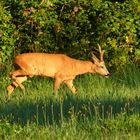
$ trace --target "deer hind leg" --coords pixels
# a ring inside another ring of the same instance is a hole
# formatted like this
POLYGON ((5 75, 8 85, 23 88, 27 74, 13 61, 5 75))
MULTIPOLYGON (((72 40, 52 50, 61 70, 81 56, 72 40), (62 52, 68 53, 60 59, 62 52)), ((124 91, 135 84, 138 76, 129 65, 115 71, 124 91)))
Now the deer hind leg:
MULTIPOLYGON (((22 77, 26 75, 26 71, 25 73, 22 69, 20 69, 15 71, 11 74, 11 78, 17 83, 20 88, 24 90, 24 86, 20 83, 23 83, 21 82, 22 80, 21 76, 22 77)), ((23 79, 24 79, 24 78, 23 77, 23 79)))
POLYGON ((22 76, 24 77, 17 77, 12 83, 12 85, 11 83, 8 87, 7 85, 8 96, 10 96, 14 90, 15 88, 19 86, 23 91, 25 94, 25 89, 23 85, 20 83, 23 83, 26 79, 27 81, 27 76, 22 76))
POLYGON ((21 83, 25 81, 26 79, 27 81, 27 76, 25 76, 26 74, 23 70, 19 69, 20 70, 17 70, 11 73, 11 77, 13 81, 12 84, 11 84, 8 86, 7 87, 8 95, 12 95, 10 94, 14 91, 15 87, 19 87, 18 86, 24 91, 25 91, 25 89, 23 85, 21 83))
POLYGON ((24 77, 17 77, 15 80, 15 81, 22 90, 24 94, 25 92, 25 87, 20 83, 22 83, 27 80, 27 76, 22 76, 24 77))
POLYGON ((21 69, 19 69, 11 73, 10 74, 10 75, 13 80, 17 78, 17 77, 21 77, 27 75, 27 73, 21 69))
POLYGON ((71 93, 78 94, 76 89, 73 84, 73 80, 67 80, 63 82, 67 85, 67 87, 73 92, 71 93))

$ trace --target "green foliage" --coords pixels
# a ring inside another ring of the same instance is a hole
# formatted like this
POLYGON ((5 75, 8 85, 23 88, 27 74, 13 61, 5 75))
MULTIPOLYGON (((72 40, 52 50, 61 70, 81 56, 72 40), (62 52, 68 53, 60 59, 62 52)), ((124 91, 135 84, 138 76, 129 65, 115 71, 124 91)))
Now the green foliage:
POLYGON ((101 45, 106 51, 105 56, 107 60, 110 67, 114 67, 115 69, 119 66, 132 62, 139 65, 140 57, 140 15, 140 2, 136 0, 132 0, 131 2, 127 0, 123 2, 116 1, 92 0, 88 1, 82 0, 74 1, 76 0, 51 0, 53 1, 47 0, 30 1, 20 0, 8 0, 6 1, 2 0, 4 4, 4 10, 1 10, 3 17, 8 17, 9 20, 4 19, 1 21, 7 25, 6 29, 8 33, 5 36, 9 46, 12 46, 12 48, 5 49, 5 44, 1 45, 1 51, 3 54, 3 63, 8 58, 6 52, 11 56, 15 47, 15 53, 32 52, 40 52, 61 53, 65 53, 76 58, 80 58, 84 59, 87 58, 91 50, 97 52, 97 44, 101 44, 101 45))
POLYGON ((132 60, 132 61, 136 58, 138 59, 140 56, 138 53, 140 49, 140 45, 139 47, 140 41, 140 15, 139 17, 140 11, 139 2, 133 1, 127 1, 122 3, 105 1, 104 3, 100 4, 100 6, 96 8, 95 13, 90 15, 92 18, 97 19, 93 22, 95 22, 96 33, 94 38, 96 38, 98 42, 102 42, 103 46, 107 49, 108 53, 109 65, 116 65, 116 66, 129 63, 128 61, 132 60))
POLYGON ((15 41, 14 36, 15 27, 13 23, 12 25, 11 19, 12 21, 12 17, 9 11, 6 10, 0 2, 0 63, 4 63, 8 60, 10 60, 13 54, 14 50, 15 41))

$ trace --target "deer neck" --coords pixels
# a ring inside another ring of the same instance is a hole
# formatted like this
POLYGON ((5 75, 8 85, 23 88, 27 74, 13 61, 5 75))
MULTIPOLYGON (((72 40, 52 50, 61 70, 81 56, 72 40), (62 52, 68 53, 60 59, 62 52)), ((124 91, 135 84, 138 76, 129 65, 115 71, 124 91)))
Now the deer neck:
POLYGON ((94 64, 92 62, 88 61, 81 61, 81 63, 78 63, 77 70, 77 75, 82 74, 89 73, 93 73, 92 70, 92 68, 94 64))

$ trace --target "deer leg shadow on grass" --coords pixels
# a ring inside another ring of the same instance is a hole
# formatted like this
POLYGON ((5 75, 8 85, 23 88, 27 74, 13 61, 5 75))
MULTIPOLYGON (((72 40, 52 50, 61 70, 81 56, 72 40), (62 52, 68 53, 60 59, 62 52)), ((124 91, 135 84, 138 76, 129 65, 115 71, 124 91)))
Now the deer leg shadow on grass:
POLYGON ((68 95, 63 98, 60 98, 59 101, 55 101, 54 99, 50 98, 51 99, 46 99, 47 101, 39 99, 39 98, 34 101, 28 101, 24 99, 18 102, 18 104, 15 103, 11 101, 6 104, 2 104, 2 101, 0 104, 0 119, 9 118, 8 120, 12 123, 17 123, 22 125, 26 125, 29 122, 34 122, 38 124, 39 125, 49 125, 62 123, 63 119, 69 121, 67 120, 71 120, 72 115, 78 121, 85 119, 92 120, 96 118, 105 118, 112 117, 121 112, 124 111, 129 115, 129 114, 140 113, 140 98, 136 97, 135 100, 123 100, 116 99, 118 100, 113 100, 109 97, 106 97, 106 99, 89 99, 80 99, 80 97, 70 96, 72 95, 68 95))

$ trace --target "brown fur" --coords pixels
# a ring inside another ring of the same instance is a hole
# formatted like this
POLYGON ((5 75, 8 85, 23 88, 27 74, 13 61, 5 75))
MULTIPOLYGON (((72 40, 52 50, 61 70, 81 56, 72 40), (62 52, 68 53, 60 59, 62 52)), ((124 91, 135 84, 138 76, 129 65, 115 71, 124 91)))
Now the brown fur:
POLYGON ((107 70, 103 61, 99 61, 94 55, 93 57, 94 63, 90 61, 84 61, 71 58, 63 54, 56 54, 36 53, 27 53, 23 54, 16 56, 14 60, 14 64, 18 66, 19 68, 10 74, 13 81, 13 83, 7 87, 7 90, 9 95, 13 92, 14 88, 13 84, 16 87, 20 86, 24 91, 24 86, 21 84, 28 78, 26 77, 39 76, 37 75, 51 77, 55 79, 54 86, 54 90, 56 91, 58 90, 61 83, 64 82, 70 90, 74 93, 76 93, 76 90, 74 86, 73 85, 73 81, 77 75, 83 74, 86 73, 97 73, 104 76, 108 76, 109 74, 109 72, 107 70))

